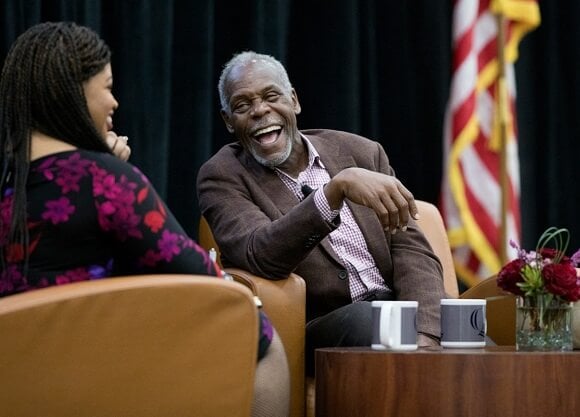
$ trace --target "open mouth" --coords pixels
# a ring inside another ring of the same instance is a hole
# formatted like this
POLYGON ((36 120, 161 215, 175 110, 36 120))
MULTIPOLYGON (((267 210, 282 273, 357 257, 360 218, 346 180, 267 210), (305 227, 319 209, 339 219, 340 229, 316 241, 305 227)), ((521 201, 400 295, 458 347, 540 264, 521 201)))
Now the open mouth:
POLYGON ((107 116, 106 121, 107 130, 109 131, 113 129, 113 123, 112 118, 111 116, 107 116))
POLYGON ((253 139, 262 145, 266 145, 273 144, 278 138, 283 127, 276 125, 257 130, 252 136, 253 139))

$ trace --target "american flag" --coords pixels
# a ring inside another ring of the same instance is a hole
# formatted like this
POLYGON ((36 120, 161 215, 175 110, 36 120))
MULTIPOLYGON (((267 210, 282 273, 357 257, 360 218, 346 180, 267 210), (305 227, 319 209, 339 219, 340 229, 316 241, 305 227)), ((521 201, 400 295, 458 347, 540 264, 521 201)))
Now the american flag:
POLYGON ((453 72, 449 98, 445 118, 443 179, 440 206, 446 225, 457 274, 468 287, 499 271, 504 253, 507 260, 514 256, 505 240, 513 239, 519 242, 521 233, 520 226, 519 195, 520 191, 515 108, 516 89, 513 64, 517 58, 519 42, 525 34, 540 24, 539 6, 535 0, 455 0, 453 14, 453 72), (505 204, 502 204, 501 157, 502 143, 505 143, 506 195, 505 204), (499 105, 502 96, 505 104, 502 119, 499 105), (502 48, 505 66, 497 54, 502 48), (502 218, 505 218, 505 233, 502 233, 502 218), (498 39, 503 40, 504 48, 498 47, 498 39), (500 140, 503 128, 505 141, 500 140))

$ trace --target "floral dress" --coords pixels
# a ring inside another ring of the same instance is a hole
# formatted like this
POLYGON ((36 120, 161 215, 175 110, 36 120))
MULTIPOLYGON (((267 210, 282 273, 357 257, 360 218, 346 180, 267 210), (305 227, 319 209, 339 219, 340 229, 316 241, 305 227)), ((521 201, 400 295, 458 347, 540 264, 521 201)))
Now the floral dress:
MULTIPOLYGON (((0 229, 0 247, 4 250, 7 263, 0 276, 0 297, 48 286, 126 275, 165 273, 181 273, 211 275, 221 275, 219 269, 204 249, 190 239, 160 198, 148 180, 137 168, 110 155, 91 151, 75 150, 50 155, 31 162, 27 186, 29 243, 29 256, 27 274, 23 274, 22 267, 24 250, 20 244, 9 244, 6 227, 0 229)), ((13 190, 10 183, 2 189, 0 204, 0 220, 3 225, 10 224, 13 190)), ((264 354, 272 337, 272 327, 263 313, 261 319, 260 357, 264 354)))

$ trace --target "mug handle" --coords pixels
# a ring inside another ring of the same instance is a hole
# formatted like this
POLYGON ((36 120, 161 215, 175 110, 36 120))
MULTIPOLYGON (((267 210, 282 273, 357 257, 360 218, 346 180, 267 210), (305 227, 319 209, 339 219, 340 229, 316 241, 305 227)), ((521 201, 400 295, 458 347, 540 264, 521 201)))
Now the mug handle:
POLYGON ((381 306, 380 323, 381 323, 380 330, 380 343, 391 348, 393 344, 393 335, 392 337, 393 329, 393 325, 392 321, 393 317, 392 311, 393 307, 392 304, 385 304, 381 306))

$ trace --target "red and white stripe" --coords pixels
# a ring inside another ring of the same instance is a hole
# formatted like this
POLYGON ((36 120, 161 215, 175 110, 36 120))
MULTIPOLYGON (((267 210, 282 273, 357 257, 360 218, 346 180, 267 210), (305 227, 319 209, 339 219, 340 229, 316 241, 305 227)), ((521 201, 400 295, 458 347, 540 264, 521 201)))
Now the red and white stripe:
MULTIPOLYGON (((501 227, 502 215, 501 201, 499 130, 493 126, 497 108, 496 99, 499 73, 498 50, 498 20, 490 10, 491 0, 456 0, 454 5, 453 24, 453 73, 444 131, 444 167, 441 204, 458 275, 468 285, 473 285, 479 280, 497 272, 500 268, 501 227)), ((520 188, 515 109, 515 78, 512 59, 506 58, 506 77, 509 117, 507 137, 508 206, 507 217, 507 240, 512 239, 519 241, 521 233, 519 203, 520 188)), ((506 44, 514 33, 514 26, 517 22, 507 20, 506 44)), ((512 252, 508 252, 508 259, 516 255, 512 252)))

